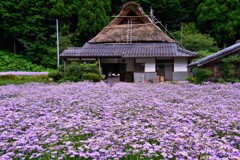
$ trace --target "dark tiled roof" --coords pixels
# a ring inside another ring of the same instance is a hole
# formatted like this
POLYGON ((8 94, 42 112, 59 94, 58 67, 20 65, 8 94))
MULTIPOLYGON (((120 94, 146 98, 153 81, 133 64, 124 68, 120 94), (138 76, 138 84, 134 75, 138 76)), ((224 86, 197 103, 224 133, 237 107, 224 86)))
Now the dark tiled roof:
POLYGON ((237 43, 220 51, 210 55, 201 59, 197 61, 193 62, 187 66, 201 66, 205 64, 213 61, 217 59, 221 58, 237 51, 240 51, 240 43, 237 43))
POLYGON ((63 51, 61 55, 59 56, 64 57, 127 57, 179 57, 196 57, 197 55, 196 53, 183 49, 179 48, 176 43, 146 43, 116 44, 118 43, 112 44, 93 44, 85 43, 85 45, 81 48, 69 48, 63 51))

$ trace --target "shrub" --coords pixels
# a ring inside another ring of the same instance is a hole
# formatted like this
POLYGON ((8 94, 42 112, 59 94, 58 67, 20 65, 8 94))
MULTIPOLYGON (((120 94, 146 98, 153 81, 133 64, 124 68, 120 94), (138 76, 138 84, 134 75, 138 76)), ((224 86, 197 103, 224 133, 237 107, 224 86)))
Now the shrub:
POLYGON ((80 64, 76 62, 73 62, 67 66, 64 72, 63 79, 63 81, 70 81, 77 82, 81 80, 82 76, 82 69, 80 64))
POLYGON ((16 80, 17 78, 17 76, 12 74, 8 74, 6 75, 2 75, 0 76, 0 80, 16 80))
POLYGON ((192 77, 193 76, 189 76, 184 79, 186 80, 190 83, 196 84, 196 78, 192 77))
POLYGON ((94 73, 83 73, 82 78, 82 80, 87 80, 95 82, 99 82, 101 79, 101 78, 98 74, 94 73))
POLYGON ((205 81, 207 81, 210 77, 212 73, 210 70, 201 68, 195 68, 192 70, 193 76, 195 79, 196 80, 194 80, 196 84, 200 84, 205 81))
POLYGON ((98 63, 95 63, 91 64, 80 64, 81 68, 82 68, 82 72, 85 73, 94 73, 98 74, 99 72, 98 63))
POLYGON ((49 73, 48 76, 48 77, 53 79, 54 82, 58 82, 61 78, 62 80, 63 74, 57 71, 53 71, 49 73))
POLYGON ((235 55, 231 56, 230 56, 222 59, 220 64, 219 66, 220 72, 220 76, 222 79, 220 80, 227 82, 238 82, 240 79, 240 72, 238 66, 240 66, 240 54, 235 55))
POLYGON ((0 62, 1 60, 0 67, 0 71, 35 71, 33 72, 42 71, 46 69, 43 66, 34 64, 26 60, 23 56, 7 52, 8 51, 0 51, 0 62))
POLYGON ((65 77, 67 76, 65 76, 59 81, 60 83, 68 81, 73 82, 79 82, 80 81, 79 78, 78 78, 74 76, 70 75, 70 76, 65 77))

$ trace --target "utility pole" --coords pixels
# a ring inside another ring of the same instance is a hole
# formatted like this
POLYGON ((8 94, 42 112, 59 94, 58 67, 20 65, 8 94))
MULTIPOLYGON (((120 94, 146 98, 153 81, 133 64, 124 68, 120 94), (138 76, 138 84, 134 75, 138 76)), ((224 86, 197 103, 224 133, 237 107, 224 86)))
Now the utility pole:
POLYGON ((57 38, 57 67, 59 71, 60 60, 59 57, 59 39, 58 26, 58 19, 56 19, 56 30, 57 34, 56 32, 57 36, 56 34, 57 38))
POLYGON ((182 46, 183 40, 183 25, 181 23, 181 41, 180 42, 182 46))

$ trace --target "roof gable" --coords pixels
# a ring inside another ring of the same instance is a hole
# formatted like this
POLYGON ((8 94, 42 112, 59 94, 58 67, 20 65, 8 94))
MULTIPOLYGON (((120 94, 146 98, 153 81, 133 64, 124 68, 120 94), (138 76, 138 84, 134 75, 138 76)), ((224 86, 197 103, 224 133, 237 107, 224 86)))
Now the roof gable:
POLYGON ((101 31, 92 39, 88 42, 91 43, 127 43, 127 39, 129 28, 129 19, 131 22, 131 37, 130 35, 131 42, 135 43, 142 42, 167 42, 171 43, 175 41, 166 35, 142 10, 139 4, 138 4, 134 2, 129 2, 125 4, 124 4, 122 9, 120 13, 101 31))
POLYGON ((129 2, 125 4, 124 3, 123 7, 118 16, 117 16, 111 21, 109 25, 116 25, 127 24, 127 23, 130 18, 133 22, 133 24, 139 24, 152 23, 151 19, 146 15, 145 14, 142 10, 139 4, 138 4, 134 2, 129 2))

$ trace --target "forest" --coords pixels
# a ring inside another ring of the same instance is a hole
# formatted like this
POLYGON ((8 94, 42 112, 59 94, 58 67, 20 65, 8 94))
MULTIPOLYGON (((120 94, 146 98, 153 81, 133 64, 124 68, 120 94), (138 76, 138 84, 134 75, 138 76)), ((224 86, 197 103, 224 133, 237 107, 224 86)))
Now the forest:
MULTIPOLYGON (((59 22, 59 27, 60 53, 69 46, 81 46, 86 42, 92 38, 105 26, 113 19, 113 16, 118 14, 126 0, 0 0, 0 49, 5 51, 16 54, 33 63, 49 68, 57 68, 56 29, 56 18, 59 22)), ((145 13, 149 14, 150 10, 152 9, 156 18, 160 21, 165 30, 167 29, 179 42, 184 48, 200 53, 212 53, 217 51, 222 48, 232 45, 236 40, 240 39, 240 4, 239 0, 160 0, 136 0, 142 7, 145 13)))

